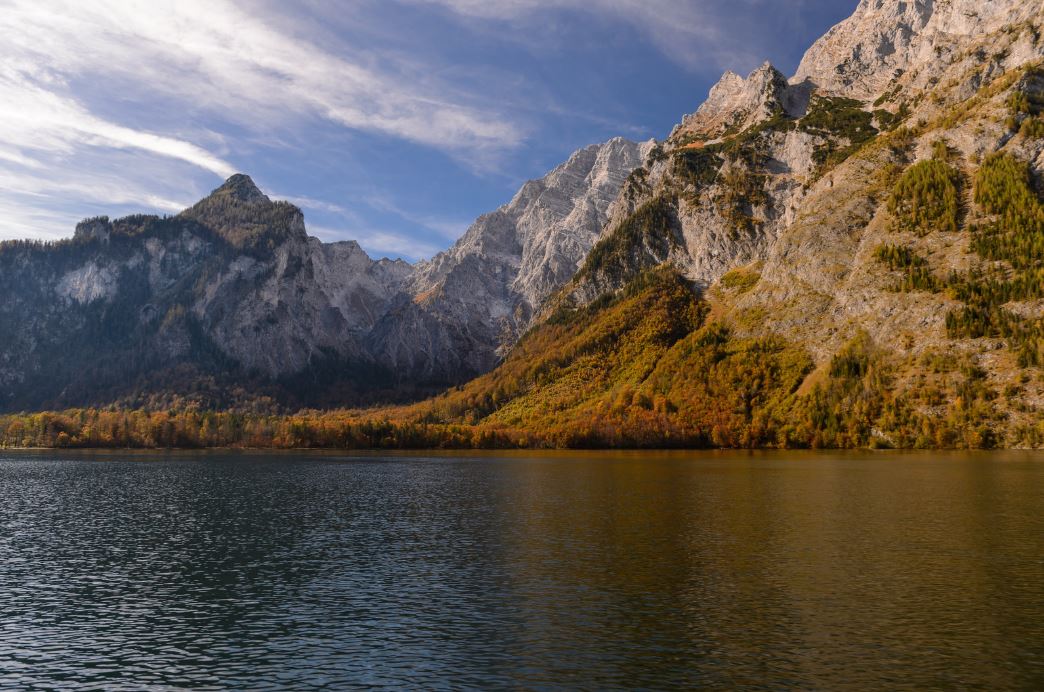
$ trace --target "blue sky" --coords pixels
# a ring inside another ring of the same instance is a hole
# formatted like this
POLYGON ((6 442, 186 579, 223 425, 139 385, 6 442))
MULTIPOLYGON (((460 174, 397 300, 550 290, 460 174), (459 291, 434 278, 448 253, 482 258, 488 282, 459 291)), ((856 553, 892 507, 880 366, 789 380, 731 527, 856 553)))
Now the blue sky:
POLYGON ((203 196, 233 172, 247 172, 271 196, 290 200, 304 208, 309 232, 325 240, 357 239, 371 255, 421 259, 449 246, 477 216, 507 202, 524 180, 541 176, 580 147, 620 135, 639 140, 664 137, 685 113, 694 111, 726 68, 745 74, 767 59, 789 75, 812 40, 853 11, 857 0, 301 0, 294 2, 207 0, 0 0, 0 227, 0 238, 57 238, 70 235, 77 219, 98 214, 174 213, 203 196))

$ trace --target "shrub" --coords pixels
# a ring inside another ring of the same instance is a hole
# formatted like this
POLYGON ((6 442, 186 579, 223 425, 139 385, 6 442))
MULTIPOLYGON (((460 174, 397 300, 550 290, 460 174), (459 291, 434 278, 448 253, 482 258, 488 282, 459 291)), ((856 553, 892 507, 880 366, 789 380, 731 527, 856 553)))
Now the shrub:
POLYGON ((986 259, 1007 261, 1015 268, 1037 267, 1044 258, 1044 206, 1034 188, 1029 166, 1008 154, 994 154, 987 158, 977 172, 975 188, 975 200, 986 212, 1000 217, 994 223, 976 230, 972 248, 986 259))
MULTIPOLYGON (((813 159, 820 167, 820 172, 836 165, 845 160, 877 135, 878 131, 873 125, 875 114, 864 110, 862 102, 847 98, 814 96, 811 101, 807 114, 800 120, 799 127, 806 132, 826 138, 827 142, 817 147, 813 153, 813 159)), ((893 126, 895 122, 890 120, 885 127, 893 126)))
POLYGON ((745 268, 738 268, 730 271, 721 277, 720 282, 721 286, 726 289, 741 294, 749 292, 760 281, 761 277, 760 273, 751 269, 745 268))

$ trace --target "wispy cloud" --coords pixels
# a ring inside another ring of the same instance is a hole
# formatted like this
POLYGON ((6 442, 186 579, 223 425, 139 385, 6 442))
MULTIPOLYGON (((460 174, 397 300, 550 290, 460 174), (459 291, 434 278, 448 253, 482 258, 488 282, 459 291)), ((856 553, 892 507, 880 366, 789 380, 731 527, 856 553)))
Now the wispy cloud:
MULTIPOLYGON (((348 237, 387 222, 391 230, 370 232, 368 248, 417 258, 441 249, 406 237, 411 232, 434 243, 458 238, 477 209, 464 198, 472 186, 484 189, 490 209, 499 199, 488 192, 533 176, 554 157, 589 141, 585 132, 646 134, 623 123, 641 121, 641 106, 629 102, 635 79, 619 89, 602 57, 590 65, 592 90, 585 92, 587 63, 578 62, 564 79, 555 70, 565 61, 597 54, 572 50, 569 39, 590 34, 593 43, 639 37, 636 55, 653 58, 665 74, 683 72, 649 47, 694 70, 752 66, 764 58, 759 41, 736 40, 736 28, 757 24, 748 19, 774 2, 798 6, 809 0, 361 0, 289 3, 261 0, 0 0, 0 237, 69 234, 74 219, 96 213, 173 212, 189 204, 236 170, 258 175, 329 227, 345 225, 348 237), (446 195, 415 193, 438 175, 453 176, 446 195)), ((621 63, 626 65, 629 45, 621 45, 621 63)))
POLYGON ((184 170, 166 171, 163 166, 156 167, 154 158, 146 153, 124 150, 111 162, 106 156, 71 154, 67 169, 47 157, 39 168, 11 167, 0 165, 0 238, 22 238, 51 239, 69 235, 77 221, 83 217, 101 213, 115 215, 145 211, 160 213, 177 213, 191 203, 191 192, 186 195, 187 184, 184 170), (136 171, 140 179, 124 176, 126 170, 136 171))
POLYGON ((354 238, 370 255, 402 257, 412 260, 427 259, 445 249, 447 245, 461 236, 470 222, 414 213, 401 207, 386 197, 375 192, 360 197, 360 202, 371 209, 390 214, 407 223, 425 229, 444 241, 440 244, 426 241, 405 233, 384 229, 373 229, 372 224, 356 211, 343 206, 309 198, 289 196, 284 198, 303 209, 327 214, 326 221, 318 224, 308 221, 308 231, 322 240, 330 242, 354 238), (331 217, 336 217, 337 228, 330 224, 331 217))
MULTIPOLYGON (((521 131, 499 113, 484 112, 477 107, 447 99, 438 84, 428 84, 385 61, 380 68, 360 55, 336 54, 272 27, 279 17, 246 11, 225 0, 154 0, 146 4, 129 0, 14 0, 0 15, 0 30, 5 36, 0 52, 5 62, 32 65, 32 74, 23 71, 18 82, 26 89, 29 77, 36 77, 39 86, 59 86, 78 77, 107 76, 188 100, 193 109, 203 109, 251 127, 292 117, 320 117, 350 128, 382 133, 439 148, 470 147, 477 149, 515 146, 521 139, 521 131)), ((172 147, 129 133, 103 129, 102 136, 139 145, 172 147)), ((176 154, 199 155, 174 148, 176 154)))
POLYGON ((269 196, 278 199, 287 201, 303 209, 315 210, 354 218, 355 214, 342 205, 331 203, 326 201, 303 196, 285 195, 281 195, 277 193, 269 193, 269 196))
POLYGON ((764 48, 746 46, 736 40, 736 20, 738 11, 755 9, 764 0, 704 0, 700 2, 682 2, 678 0, 399 0, 403 2, 442 6, 462 16, 503 21, 545 21, 548 13, 564 10, 602 15, 631 24, 642 32, 669 57, 691 68, 742 68, 759 64, 766 56, 757 53, 764 48))
POLYGON ((394 202, 386 196, 377 194, 371 194, 365 198, 365 203, 372 208, 393 214, 403 220, 432 231, 447 240, 454 241, 461 237, 468 226, 472 223, 473 219, 456 219, 417 213, 404 208, 394 202))
POLYGON ((3 220, 0 229, 0 240, 11 239, 56 240, 69 235, 73 226, 82 216, 29 203, 15 196, 0 193, 0 216, 3 220))
MULTIPOLYGON (((410 65, 348 45, 322 46, 295 32, 278 12, 261 4, 241 5, 228 0, 0 0, 0 151, 0 176, 16 186, 0 191, 1 202, 12 213, 0 231, 0 238, 16 235, 51 236, 66 214, 35 213, 34 205, 87 208, 95 204, 142 203, 146 210, 177 211, 168 186, 148 179, 181 171, 184 195, 196 187, 183 169, 186 163, 202 174, 225 177, 246 166, 258 141, 277 142, 289 133, 305 131, 315 122, 427 146, 478 166, 519 145, 525 133, 509 116, 475 103, 410 65), (105 163, 101 174, 94 168, 74 169, 72 161, 87 158, 95 165, 104 152, 138 151, 136 167, 119 174, 105 163), (204 121, 238 134, 230 139, 200 127, 204 121)), ((343 206, 310 198, 302 205, 344 215, 343 206)))
POLYGON ((318 238, 327 242, 341 241, 347 238, 356 240, 371 257, 378 258, 385 257, 404 258, 411 261, 427 259, 444 249, 431 243, 419 242, 415 239, 406 235, 382 230, 355 228, 345 230, 313 224, 309 226, 309 232, 318 238))
POLYGON ((33 152, 67 152, 79 146, 106 147, 120 149, 136 149, 185 161, 226 178, 236 170, 232 165, 202 148, 186 141, 126 127, 94 116, 73 99, 48 90, 34 82, 32 73, 36 68, 21 69, 12 61, 0 67, 0 130, 4 143, 0 157, 10 163, 36 168, 44 165, 33 156, 33 152))

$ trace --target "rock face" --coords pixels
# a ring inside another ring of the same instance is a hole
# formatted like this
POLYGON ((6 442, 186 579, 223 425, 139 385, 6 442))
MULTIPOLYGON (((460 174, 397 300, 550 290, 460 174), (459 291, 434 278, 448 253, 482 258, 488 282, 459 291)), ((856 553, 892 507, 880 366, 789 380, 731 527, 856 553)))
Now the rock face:
MULTIPOLYGON (((0 279, 9 298, 0 311, 6 337, 0 343, 0 393, 8 406, 66 405, 120 400, 130 404, 169 403, 182 397, 215 405, 241 403, 269 395, 268 385, 318 367, 339 367, 350 381, 345 390, 358 393, 374 383, 355 382, 354 370, 374 367, 364 345, 366 336, 397 296, 412 269, 405 261, 371 260, 354 241, 327 245, 307 236, 301 212, 291 204, 270 201, 247 176, 238 175, 177 217, 134 216, 111 221, 103 216, 80 223, 72 240, 48 246, 29 243, 6 243, 0 250, 0 279)), ((271 395, 304 402, 283 387, 271 387, 271 395)))
POLYGON ((371 349, 382 356, 389 367, 444 381, 453 380, 458 373, 476 374, 492 368, 499 356, 530 324, 536 310, 551 293, 568 282, 598 237, 625 179, 647 155, 654 143, 637 144, 621 138, 582 149, 542 179, 527 182, 507 205, 478 219, 452 248, 419 265, 407 283, 409 298, 387 314, 374 333, 371 349))
POLYGON ((800 85, 791 86, 785 76, 767 62, 744 79, 732 71, 727 71, 710 92, 708 98, 695 113, 685 117, 672 133, 671 140, 676 141, 686 138, 701 140, 714 140, 728 133, 739 133, 781 112, 794 117, 802 114, 808 102, 808 89, 800 85))
MULTIPOLYGON (((768 62, 745 78, 727 71, 695 113, 687 116, 639 168, 640 176, 628 181, 600 240, 601 245, 559 298, 545 308, 545 315, 557 306, 587 303, 616 288, 636 271, 669 261, 700 286, 709 287, 729 269, 767 258, 776 242, 798 220, 810 194, 825 187, 828 193, 838 181, 835 165, 886 130, 938 113, 971 98, 988 79, 1033 62, 1042 56, 1040 30, 1044 7, 1040 0, 1000 0, 984 3, 973 0, 862 0, 852 16, 829 31, 808 50, 795 76, 788 80, 768 62), (661 229, 649 234, 636 227, 654 211, 662 217, 661 229), (921 102, 932 93, 933 103, 921 102)), ((972 138, 962 130, 962 148, 982 156, 1000 145, 987 137, 972 138)))
POLYGON ((326 244, 308 236, 301 211, 289 203, 269 200, 246 175, 235 175, 201 201, 175 217, 134 216, 114 221, 102 216, 79 223, 73 239, 49 246, 20 242, 0 244, 0 284, 8 298, 0 308, 0 407, 38 408, 88 404, 169 405, 185 400, 211 406, 246 405, 274 401, 288 405, 349 405, 425 392, 428 384, 458 382, 495 364, 498 350, 509 347, 545 296, 569 280, 597 237, 624 180, 650 148, 620 139, 583 149, 543 179, 527 183, 510 204, 480 219, 452 249, 415 267, 403 261, 372 260, 355 241, 326 244))
MULTIPOLYGON (((670 261, 696 283, 707 287, 731 267, 758 259, 788 224, 817 166, 813 155, 816 147, 848 142, 843 135, 800 128, 793 125, 808 110, 811 93, 807 83, 790 84, 780 72, 767 63, 745 79, 729 72, 712 88, 708 100, 695 113, 685 117, 663 144, 656 147, 628 180, 599 241, 604 248, 588 257, 583 268, 566 289, 565 304, 586 304, 615 289, 636 271, 670 261), (641 240, 639 247, 626 247, 637 237, 641 240)), ((545 307, 544 315, 562 304, 558 298, 545 307)))
MULTIPOLYGON (((1042 241, 1040 182, 1044 172, 1044 7, 1039 0, 914 0, 862 0, 854 15, 815 43, 790 81, 766 65, 745 79, 727 73, 698 112, 686 118, 628 181, 605 229, 576 277, 544 307, 543 315, 599 304, 626 291, 645 271, 669 263, 705 295, 709 314, 735 337, 780 339, 812 357, 817 367, 800 391, 810 391, 831 372, 831 364, 848 342, 869 343, 888 376, 889 395, 905 401, 920 415, 961 422, 970 409, 964 372, 983 382, 981 429, 965 440, 1036 441, 1044 404, 1044 382, 1033 364, 1042 362, 1041 293, 1023 271, 1040 271, 1036 245, 1042 241), (951 206, 949 222, 911 230, 900 211, 910 195, 919 214, 925 210, 924 185, 951 206), (1003 186, 1021 216, 978 192, 984 165, 1000 160, 1013 172, 1003 186), (998 245, 1023 249, 1003 260, 998 245), (937 360, 950 370, 930 371, 923 363, 937 360)), ((881 444, 894 442, 882 432, 881 444)))
MULTIPOLYGON (((1044 4, 1037 0, 861 0, 853 15, 833 28, 810 48, 799 65, 795 77, 797 81, 809 80, 822 90, 864 100, 872 99, 884 92, 892 81, 912 71, 927 71, 931 76, 945 67, 948 58, 961 46, 989 34, 1039 20, 1044 11, 1044 4)), ((1023 63, 1031 56, 1021 51, 1005 56, 1004 61, 1009 67, 1023 63)))

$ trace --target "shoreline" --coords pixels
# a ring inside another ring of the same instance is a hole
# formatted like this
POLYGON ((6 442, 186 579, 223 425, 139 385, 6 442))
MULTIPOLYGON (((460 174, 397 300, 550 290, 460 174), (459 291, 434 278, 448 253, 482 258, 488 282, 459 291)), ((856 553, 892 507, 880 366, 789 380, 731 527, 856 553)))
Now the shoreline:
POLYGON ((835 452, 848 453, 892 453, 987 452, 1035 452, 1044 454, 1044 447, 919 447, 896 448, 864 447, 827 447, 817 448, 795 447, 758 447, 754 448, 722 447, 575 447, 447 448, 431 447, 401 448, 271 447, 229 446, 194 447, 46 447, 0 446, 0 454, 7 452, 108 452, 135 453, 162 452, 196 453, 217 452, 272 453, 334 453, 395 454, 493 454, 560 453, 564 454, 609 452, 662 454, 667 453, 811 453, 835 452))

